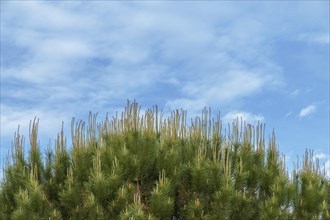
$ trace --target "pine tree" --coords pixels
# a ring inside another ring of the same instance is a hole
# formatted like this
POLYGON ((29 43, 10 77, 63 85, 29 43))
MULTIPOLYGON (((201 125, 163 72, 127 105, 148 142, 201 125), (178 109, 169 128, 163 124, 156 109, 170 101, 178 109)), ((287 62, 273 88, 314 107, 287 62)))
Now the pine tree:
POLYGON ((71 123, 72 146, 67 146, 63 127, 55 140, 54 151, 50 144, 45 153, 41 153, 38 141, 38 128, 39 122, 36 118, 30 122, 29 145, 28 152, 24 153, 24 139, 19 130, 14 134, 13 150, 4 167, 4 177, 0 186, 0 219, 128 219, 154 220, 171 219, 204 219, 208 220, 229 219, 330 219, 330 181, 311 152, 307 150, 301 163, 297 163, 292 173, 288 172, 285 163, 285 156, 279 153, 274 131, 268 141, 265 139, 265 124, 253 126, 237 119, 223 131, 219 113, 213 120, 210 109, 204 109, 201 117, 195 117, 188 126, 186 119, 187 112, 182 110, 174 110, 169 117, 164 119, 157 106, 149 109, 142 115, 138 102, 128 103, 121 115, 117 113, 110 119, 108 115, 101 123, 97 123, 97 114, 90 113, 87 123, 73 119, 71 123))

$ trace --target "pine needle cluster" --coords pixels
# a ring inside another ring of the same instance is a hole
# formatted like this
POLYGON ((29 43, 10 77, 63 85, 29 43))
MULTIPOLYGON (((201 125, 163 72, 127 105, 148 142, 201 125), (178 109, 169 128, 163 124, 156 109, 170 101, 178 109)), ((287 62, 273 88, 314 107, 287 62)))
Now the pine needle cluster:
POLYGON ((90 113, 88 123, 72 121, 71 127, 72 147, 67 147, 63 126, 55 141, 55 147, 42 154, 38 142, 38 119, 30 123, 30 147, 27 155, 23 152, 24 139, 18 130, 14 137, 12 153, 4 169, 4 177, 0 186, 0 219, 51 219, 55 220, 66 219, 118 219, 122 220, 173 219, 204 219, 209 220, 238 219, 330 219, 330 181, 313 157, 313 151, 306 151, 302 163, 297 163, 293 172, 289 173, 286 168, 284 156, 279 154, 274 131, 269 139, 265 141, 265 126, 258 123, 255 127, 237 119, 224 130, 218 113, 216 119, 211 118, 211 110, 205 108, 201 117, 197 117, 187 125, 186 111, 176 110, 166 119, 156 105, 142 114, 138 102, 128 103, 124 111, 111 118, 107 116, 104 121, 98 123, 96 114, 90 113))

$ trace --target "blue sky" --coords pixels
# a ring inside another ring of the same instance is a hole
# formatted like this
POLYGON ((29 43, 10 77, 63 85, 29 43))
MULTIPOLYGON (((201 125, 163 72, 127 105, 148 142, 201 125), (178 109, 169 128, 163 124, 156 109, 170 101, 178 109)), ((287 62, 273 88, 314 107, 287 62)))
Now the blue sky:
POLYGON ((211 107, 214 112, 220 111, 224 122, 228 122, 239 115, 254 125, 258 120, 267 124, 267 135, 275 128, 280 151, 286 154, 289 165, 308 148, 314 148, 315 154, 329 167, 329 1, 250 1, 187 2, 161 1, 125 2, 29 1, 1 1, 1 160, 9 150, 12 137, 20 123, 23 134, 27 137, 29 121, 36 116, 40 118, 39 132, 40 142, 43 147, 60 131, 62 120, 68 132, 71 118, 86 119, 89 111, 98 112, 101 121, 107 112, 112 116, 116 110, 122 110, 128 100, 136 99, 145 109, 157 103, 165 112, 178 108, 187 109, 190 117, 201 113, 204 106, 211 107))

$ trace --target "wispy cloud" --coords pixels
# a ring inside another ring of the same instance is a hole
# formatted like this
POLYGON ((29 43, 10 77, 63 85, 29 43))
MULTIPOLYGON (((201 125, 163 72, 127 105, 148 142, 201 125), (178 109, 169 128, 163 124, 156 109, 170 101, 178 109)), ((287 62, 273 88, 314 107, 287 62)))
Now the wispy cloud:
POLYGON ((238 118, 240 120, 242 117, 242 120, 248 122, 246 123, 255 124, 258 122, 264 122, 265 119, 264 116, 260 115, 257 115, 249 112, 245 112, 233 111, 232 112, 228 112, 223 118, 224 122, 229 123, 230 123, 234 120, 238 118))
MULTIPOLYGON (((41 135, 52 139, 60 128, 62 119, 69 123, 72 116, 85 116, 89 110, 102 113, 106 111, 111 111, 125 105, 126 99, 136 99, 144 106, 157 103, 165 110, 176 108, 185 108, 193 116, 200 113, 205 105, 226 112, 228 121, 241 116, 252 123, 264 120, 264 116, 245 111, 229 112, 233 109, 242 109, 257 105, 256 99, 261 103, 273 95, 277 96, 285 88, 303 88, 288 81, 288 74, 301 71, 283 66, 280 59, 274 54, 277 50, 282 58, 281 42, 289 39, 303 43, 314 40, 322 42, 328 27, 326 6, 302 1, 298 3, 278 2, 260 3, 226 2, 193 2, 188 6, 183 2, 113 2, 97 1, 85 3, 69 1, 57 2, 30 1, 24 2, 7 1, 0 3, 4 12, 1 16, 1 52, 2 56, 1 75, 1 141, 12 136, 19 123, 26 130, 30 120, 36 116, 40 117, 41 135), (275 8, 281 11, 281 16, 277 16, 275 8)), ((302 118, 311 114, 306 110, 301 112, 302 118)), ((298 101, 298 90, 292 93, 298 101)))
POLYGON ((301 34, 296 38, 301 41, 305 41, 309 43, 313 43, 329 45, 330 43, 330 34, 329 32, 327 32, 322 33, 307 33, 301 34))
POLYGON ((292 112, 288 112, 285 116, 285 118, 289 117, 291 114, 292 116, 292 112))
POLYGON ((289 94, 290 97, 294 97, 298 96, 301 92, 299 89, 296 89, 289 94))
MULTIPOLYGON (((259 52, 268 50, 264 47, 265 37, 265 27, 258 19, 250 18, 243 21, 233 20, 232 26, 222 24, 221 20, 229 16, 240 14, 241 10, 230 4, 221 4, 222 14, 208 6, 208 17, 199 10, 202 5, 195 2, 190 10, 177 8, 167 3, 144 4, 108 3, 91 3, 87 6, 79 3, 67 3, 57 4, 42 2, 26 2, 19 4, 7 1, 4 5, 7 13, 2 20, 3 29, 2 52, 6 54, 2 68, 3 92, 1 93, 6 107, 2 113, 4 118, 16 118, 12 115, 20 108, 20 114, 29 115, 45 115, 49 112, 59 115, 64 115, 68 112, 86 112, 94 108, 105 109, 122 99, 143 97, 145 93, 159 94, 166 87, 172 87, 171 91, 162 92, 161 97, 167 108, 184 107, 193 112, 215 103, 223 103, 227 104, 256 93, 267 86, 274 85, 281 80, 281 69, 259 52), (248 56, 249 62, 255 60, 262 65, 252 67, 246 64, 248 56), (123 18, 122 14, 130 15, 123 18)), ((7 125, 2 135, 13 132, 11 127, 7 125)), ((17 119, 11 123, 18 123, 17 119)))
POLYGON ((302 109, 301 110, 299 113, 299 117, 302 118, 307 117, 315 113, 317 109, 318 108, 314 105, 310 105, 302 109))
POLYGON ((272 76, 264 74, 258 74, 254 72, 232 71, 222 74, 216 74, 208 75, 211 77, 205 78, 201 78, 197 80, 193 81, 187 81, 182 87, 181 93, 187 98, 180 98, 166 102, 169 108, 174 108, 181 107, 195 112, 195 107, 200 108, 203 106, 211 106, 215 103, 220 104, 228 104, 252 95, 258 92, 262 89, 267 85, 271 85, 272 76))
MULTIPOLYGON (((21 111, 12 107, 1 104, 1 111, 6 113, 1 116, 2 137, 13 137, 15 130, 16 132, 18 127, 20 124, 20 132, 27 138, 28 136, 29 122, 35 118, 33 117, 39 117, 39 136, 43 138, 46 143, 51 139, 55 138, 57 133, 60 131, 62 125, 62 121, 65 121, 65 125, 68 130, 72 114, 65 112, 53 111, 38 109, 40 110, 33 109, 21 111)), ((6 145, 3 139, 1 141, 1 146, 3 149, 11 147, 6 145)))
POLYGON ((314 159, 317 158, 321 160, 324 159, 328 159, 330 156, 327 154, 323 153, 319 153, 314 155, 314 159))

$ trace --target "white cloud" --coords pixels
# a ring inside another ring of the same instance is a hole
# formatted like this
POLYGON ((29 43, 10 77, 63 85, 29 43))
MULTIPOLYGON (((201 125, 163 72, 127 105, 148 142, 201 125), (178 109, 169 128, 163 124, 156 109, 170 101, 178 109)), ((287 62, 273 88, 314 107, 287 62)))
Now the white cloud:
POLYGON ((298 96, 301 92, 299 89, 296 89, 289 94, 290 97, 294 97, 298 96))
POLYGON ((316 112, 317 107, 314 105, 310 105, 302 109, 301 110, 299 113, 299 117, 301 118, 310 116, 311 115, 316 112))
MULTIPOLYGON (((260 50, 265 52, 262 34, 264 26, 257 19, 251 18, 244 21, 252 27, 248 29, 240 21, 234 21, 234 26, 226 26, 224 31, 216 32, 217 23, 224 17, 239 14, 241 11, 229 4, 222 5, 222 13, 209 6, 207 16, 200 10, 201 4, 196 3, 191 9, 177 8, 170 4, 148 4, 90 3, 87 7, 83 4, 71 3, 56 4, 40 2, 28 2, 20 5, 10 2, 5 4, 6 15, 3 21, 4 44, 17 48, 24 48, 27 58, 18 64, 2 66, 3 79, 7 82, 21 81, 24 86, 18 89, 14 86, 5 89, 5 97, 15 100, 27 100, 37 103, 34 110, 48 108, 44 106, 64 105, 72 110, 79 106, 81 110, 89 106, 104 105, 111 99, 116 100, 137 97, 152 85, 158 82, 170 83, 177 88, 177 92, 182 94, 182 98, 168 99, 167 106, 172 107, 183 103, 179 107, 201 109, 214 103, 227 103, 254 94, 266 86, 273 85, 277 77, 266 73, 280 73, 274 65, 261 55, 260 50), (244 57, 259 60, 262 66, 250 68, 243 63, 244 57), (239 56, 244 52, 250 55, 239 56)), ((19 105, 19 102, 10 102, 8 106, 19 105)))
MULTIPOLYGON (((305 33, 295 29, 298 23, 313 27, 325 22, 318 15, 314 16, 310 25, 300 21, 304 16, 295 16, 296 11, 289 10, 286 4, 278 5, 283 13, 280 17, 274 16, 273 8, 266 4, 256 6, 255 13, 251 14, 250 4, 240 4, 225 2, 211 2, 207 4, 195 2, 188 7, 183 3, 157 2, 91 2, 87 3, 71 2, 47 2, 33 1, 17 3, 18 2, 3 2, 2 29, 2 51, 4 63, 1 67, 2 86, 1 90, 2 106, 5 110, 1 112, 2 124, 1 138, 5 136, 12 136, 18 124, 28 126, 28 122, 35 116, 40 117, 40 126, 45 136, 52 138, 59 129, 62 120, 69 122, 71 116, 85 114, 90 110, 110 111, 119 106, 123 106, 127 98, 147 99, 171 109, 178 108, 188 109, 188 113, 194 116, 200 113, 205 105, 220 108, 237 109, 235 103, 245 103, 245 98, 249 98, 273 88, 277 89, 283 85, 283 73, 281 68, 273 58, 273 41, 292 32, 305 33)), ((264 120, 263 116, 245 112, 240 113, 249 121, 264 120)), ((299 7, 300 15, 309 7, 299 7)))
POLYGON ((327 33, 307 33, 301 34, 296 38, 301 41, 305 41, 310 43, 314 43, 328 45, 330 44, 330 37, 329 32, 327 33))
POLYGON ((202 76, 196 79, 190 80, 185 83, 183 81, 182 93, 185 97, 169 100, 165 105, 171 109, 178 108, 190 109, 188 110, 194 115, 200 113, 202 108, 206 106, 211 106, 215 107, 221 105, 230 105, 241 100, 246 97, 250 97, 259 92, 267 86, 270 87, 277 87, 277 80, 274 76, 263 73, 259 73, 258 70, 252 71, 240 71, 232 71, 216 74, 208 74, 207 78, 202 76))
POLYGON ((43 142, 43 144, 47 144, 50 139, 54 140, 57 134, 61 130, 62 122, 63 120, 67 131, 70 127, 70 123, 72 115, 67 112, 61 112, 49 110, 24 109, 16 109, 12 107, 1 104, 1 144, 2 148, 8 148, 11 147, 6 145, 3 139, 11 139, 14 135, 17 129, 20 124, 20 132, 26 139, 28 142, 29 128, 29 124, 31 119, 32 121, 35 117, 39 118, 39 137, 43 142))
POLYGON ((256 124, 258 122, 264 122, 265 119, 264 116, 260 115, 257 115, 249 112, 231 111, 233 112, 229 112, 223 117, 223 121, 227 123, 231 123, 234 120, 238 118, 240 120, 241 118, 248 123, 252 124, 256 124))
POLYGON ((223 77, 219 77, 217 83, 219 83, 219 87, 217 89, 216 85, 210 89, 206 89, 206 94, 215 98, 221 101, 231 101, 241 97, 245 97, 257 92, 261 89, 267 84, 271 84, 271 76, 264 74, 260 74, 253 72, 248 72, 236 71, 234 72, 229 72, 227 76, 223 77))
POLYGON ((208 106, 206 102, 205 102, 201 99, 195 99, 197 100, 185 98, 180 98, 178 99, 170 100, 166 102, 166 109, 164 109, 168 112, 176 109, 180 109, 187 110, 187 117, 188 119, 193 118, 200 115, 203 109, 203 108, 208 106))
POLYGON ((78 9, 80 4, 73 3, 67 4, 55 4, 47 2, 22 2, 18 4, 11 2, 3 4, 8 10, 5 17, 10 21, 15 21, 15 19, 23 19, 27 22, 23 25, 19 25, 18 27, 31 29, 38 28, 42 29, 43 31, 52 30, 64 30, 71 29, 84 28, 85 24, 91 24, 90 16, 87 15, 83 17, 79 16, 80 15, 71 12, 78 9))
POLYGON ((329 158, 329 155, 328 155, 324 153, 319 153, 315 155, 314 156, 314 160, 316 158, 320 159, 320 160, 329 158))
POLYGON ((292 116, 292 112, 288 112, 285 116, 285 118, 289 117, 291 114, 292 116))
POLYGON ((189 81, 184 84, 182 88, 182 92, 187 98, 179 98, 174 100, 170 100, 167 105, 172 108, 177 105, 175 104, 183 105, 183 107, 189 109, 193 109, 196 107, 202 108, 205 106, 210 106, 216 104, 226 104, 234 102, 239 100, 244 97, 248 97, 258 92, 262 89, 267 85, 271 86, 274 81, 272 81, 273 77, 270 75, 263 74, 259 74, 254 72, 242 71, 231 71, 226 73, 220 74, 210 74, 208 78, 203 77, 203 78, 192 81, 189 81))

